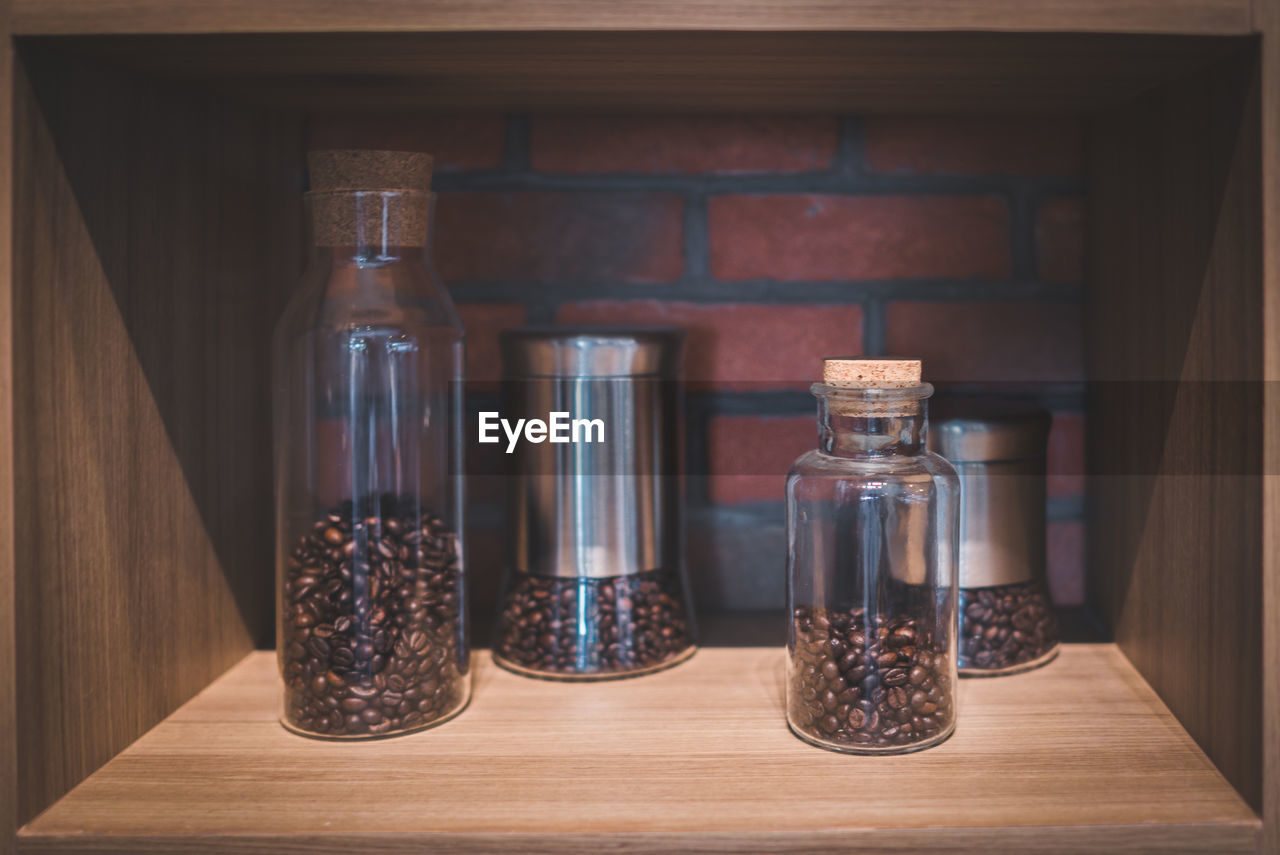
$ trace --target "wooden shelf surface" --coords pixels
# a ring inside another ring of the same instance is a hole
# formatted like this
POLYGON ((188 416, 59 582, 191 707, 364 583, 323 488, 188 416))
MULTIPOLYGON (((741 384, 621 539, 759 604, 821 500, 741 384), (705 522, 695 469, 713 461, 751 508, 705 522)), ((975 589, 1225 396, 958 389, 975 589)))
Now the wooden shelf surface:
POLYGON ((460 717, 434 730, 386 741, 351 743, 315 741, 287 733, 277 722, 278 687, 274 654, 255 652, 25 827, 18 841, 22 853, 155 852, 590 852, 847 851, 1020 852, 1244 853, 1255 851, 1259 822, 1113 644, 1067 645, 1058 660, 1038 672, 998 679, 962 681, 958 733, 944 745, 912 755, 870 758, 837 754, 806 746, 789 733, 783 720, 783 656, 778 648, 710 648, 675 669, 637 680, 568 685, 520 678, 494 667, 485 650, 477 654, 473 702, 460 717))
POLYGON ((317 3, 311 0, 55 0, 13 0, 14 31, 18 34, 85 34, 148 32, 361 32, 412 29, 441 31, 466 30, 736 29, 741 30, 859 29, 1247 33, 1253 26, 1250 0, 1038 0, 842 0, 836 3, 813 0, 726 3, 722 0, 546 0, 534 3, 508 0, 392 0, 317 3))

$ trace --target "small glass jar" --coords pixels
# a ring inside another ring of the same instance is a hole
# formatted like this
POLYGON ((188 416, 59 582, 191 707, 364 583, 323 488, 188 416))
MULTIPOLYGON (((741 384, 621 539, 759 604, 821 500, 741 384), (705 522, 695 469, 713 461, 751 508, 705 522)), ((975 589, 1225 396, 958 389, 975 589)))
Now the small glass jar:
POLYGON ((306 196, 313 243, 312 262, 277 327, 274 343, 274 393, 277 524, 278 660, 284 684, 283 725, 304 735, 341 739, 389 736, 437 724, 457 714, 469 700, 470 681, 463 580, 461 476, 463 329, 453 304, 426 259, 430 158, 390 152, 316 152, 311 157, 313 191, 306 196))
POLYGON ((811 387, 818 400, 819 448, 800 456, 787 476, 788 596, 789 613, 787 719, 795 735, 817 746, 849 753, 902 753, 939 744, 953 732, 956 718, 957 533, 959 482, 949 462, 926 449, 927 404, 933 387, 920 381, 919 361, 830 359, 824 361, 824 382, 811 387))

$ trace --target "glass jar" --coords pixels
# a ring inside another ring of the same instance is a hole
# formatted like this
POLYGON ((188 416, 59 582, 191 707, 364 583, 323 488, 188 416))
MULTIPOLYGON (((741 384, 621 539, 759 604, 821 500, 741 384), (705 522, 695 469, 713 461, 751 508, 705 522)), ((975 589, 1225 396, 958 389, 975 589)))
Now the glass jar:
POLYGON ((951 399, 936 406, 928 439, 930 449, 944 456, 956 469, 962 482, 959 564, 959 671, 964 676, 996 676, 1021 672, 1046 664, 1056 657, 1061 638, 1046 579, 1046 459, 1051 417, 1045 409, 1023 402, 991 398, 951 399))
POLYGON ((920 381, 919 361, 830 359, 824 362, 824 381, 811 387, 818 400, 819 448, 800 456, 787 476, 788 600, 789 613, 787 715, 790 727, 801 739, 824 748, 851 753, 899 753, 939 744, 953 732, 956 718, 957 534, 959 482, 949 462, 926 449, 927 403, 933 387, 920 381))
POLYGON ((634 676, 670 667, 689 658, 696 648, 683 553, 681 455, 683 397, 679 374, 685 332, 678 328, 650 327, 550 327, 509 330, 502 335, 504 417, 510 421, 545 419, 562 412, 566 442, 519 442, 510 455, 512 475, 508 492, 507 559, 494 653, 496 663, 524 675, 567 680, 589 680, 634 676))
POLYGON ((462 550, 462 412, 463 328, 450 299, 426 258, 430 158, 386 152, 324 152, 311 155, 313 191, 307 194, 308 217, 314 239, 310 264, 275 331, 274 385, 278 592, 277 651, 284 684, 283 724, 297 733, 328 738, 365 738, 403 733, 439 723, 458 713, 468 702, 470 687, 462 550))

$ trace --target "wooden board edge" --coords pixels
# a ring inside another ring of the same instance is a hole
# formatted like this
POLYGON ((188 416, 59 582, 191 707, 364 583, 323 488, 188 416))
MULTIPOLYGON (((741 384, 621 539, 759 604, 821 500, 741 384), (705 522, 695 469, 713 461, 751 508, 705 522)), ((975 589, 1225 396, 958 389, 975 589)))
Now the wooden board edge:
MULTIPOLYGON (((1255 23, 1262 32, 1262 99, 1264 378, 1264 423, 1273 426, 1280 417, 1280 0, 1256 0, 1255 23)), ((1280 473, 1280 440, 1272 430, 1264 447, 1263 580, 1263 828, 1259 851, 1271 855, 1280 852, 1280 473)))
POLYGON ((835 5, 795 0, 728 11, 722 0, 643 0, 622 4, 606 0, 559 0, 550 3, 522 4, 494 0, 465 4, 434 0, 382 4, 375 14, 368 14, 360 2, 321 11, 301 0, 279 0, 267 4, 241 0, 134 0, 106 3, 95 0, 14 0, 14 32, 19 35, 158 33, 450 31, 650 30, 864 30, 1042 32, 1123 32, 1127 33, 1241 35, 1255 31, 1251 0, 1184 0, 1117 4, 1099 0, 1085 0, 1072 4, 1044 4, 983 0, 955 3, 921 0, 887 4, 878 0, 853 0, 835 5))
MULTIPOLYGON (((19 855, 116 855, 123 852, 164 852, 179 855, 265 855, 285 851, 303 851, 317 855, 344 855, 357 850, 375 855, 407 855, 428 849, 436 855, 477 855, 503 851, 543 855, 590 855, 606 850, 619 855, 659 855, 679 851, 773 855, 790 855, 848 848, 851 832, 815 829, 811 832, 741 835, 672 833, 582 834, 549 832, 544 834, 386 835, 373 840, 366 836, 326 834, 292 836, 228 834, 216 837, 157 836, 98 838, 75 835, 36 835, 23 832, 19 838, 19 855)), ((905 852, 926 850, 939 855, 983 855, 996 852, 1015 852, 1024 855, 1089 855, 1103 851, 1117 855, 1160 852, 1164 855, 1244 855, 1256 851, 1258 823, 1234 822, 1167 825, 1034 826, 981 829, 940 827, 921 830, 859 829, 856 833, 858 855, 901 855, 905 852)))
POLYGON ((13 50, 10 35, 10 0, 0 0, 0 853, 16 852, 15 829, 17 821, 17 753, 16 710, 15 548, 14 535, 13 423, 12 296, 12 164, 13 50))

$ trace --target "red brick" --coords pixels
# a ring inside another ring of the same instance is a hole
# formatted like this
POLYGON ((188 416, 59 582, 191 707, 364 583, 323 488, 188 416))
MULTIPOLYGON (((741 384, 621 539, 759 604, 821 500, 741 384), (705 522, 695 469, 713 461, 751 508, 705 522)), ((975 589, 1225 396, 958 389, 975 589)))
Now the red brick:
POLYGON ((708 209, 712 274, 722 280, 776 279, 781 280, 879 279, 922 277, 969 277, 1006 278, 1010 273, 1009 217, 1004 201, 991 197, 872 196, 802 195, 731 195, 712 197, 708 209))
POLYGON ((1076 283, 1083 281, 1084 245, 1084 202, 1078 197, 1061 197, 1044 202, 1037 211, 1036 234, 1038 276, 1043 281, 1076 283))
POLYGON ((1078 521, 1050 522, 1047 532, 1047 567, 1050 592, 1055 604, 1062 606, 1084 605, 1086 598, 1086 577, 1084 551, 1084 524, 1078 521))
POLYGON ((1075 175, 1081 171, 1082 141, 1080 121, 1073 119, 894 117, 869 117, 862 122, 866 164, 872 171, 925 174, 1075 175))
POLYGON ((1059 412, 1054 414, 1048 443, 1047 478, 1048 494, 1052 497, 1074 497, 1083 495, 1085 479, 1084 460, 1085 454, 1084 417, 1081 413, 1059 412))
POLYGON ((781 501, 784 496, 785 476, 790 466, 799 455, 817 446, 817 431, 815 417, 763 417, 719 416, 710 420, 707 437, 710 469, 709 491, 712 502, 728 504, 758 501, 781 501))
POLYGON ((502 330, 524 324, 526 315, 524 305, 499 303, 495 304, 463 304, 458 307, 466 332, 467 368, 467 381, 497 381, 501 379, 501 365, 498 341, 498 335, 502 330))
POLYGON ((439 195, 433 253, 442 275, 449 281, 484 281, 488 280, 665 282, 680 277, 683 267, 683 202, 679 196, 668 194, 635 194, 532 192, 527 193, 461 192, 439 195))
POLYGON ((1073 304, 1010 301, 1006 302, 894 302, 887 307, 887 350, 895 355, 923 358, 925 378, 932 382, 1073 382, 1083 379, 1080 306, 1073 304))
POLYGON ((685 375, 691 382, 707 382, 739 389, 781 388, 786 387, 803 389, 820 375, 822 357, 837 355, 862 353, 862 310, 858 305, 711 304, 650 300, 629 301, 597 301, 567 304, 558 311, 557 320, 562 323, 649 323, 678 325, 688 328, 685 375))
POLYGON ((308 148, 313 149, 345 148, 420 151, 433 154, 436 170, 452 170, 492 168, 501 164, 505 137, 505 118, 495 114, 440 114, 415 112, 406 114, 323 114, 312 117, 308 130, 308 148))
POLYGON ((533 118, 531 130, 531 162, 534 170, 563 173, 600 173, 615 172, 656 174, 794 172, 827 169, 836 153, 838 125, 837 117, 771 116, 547 116, 533 118))

